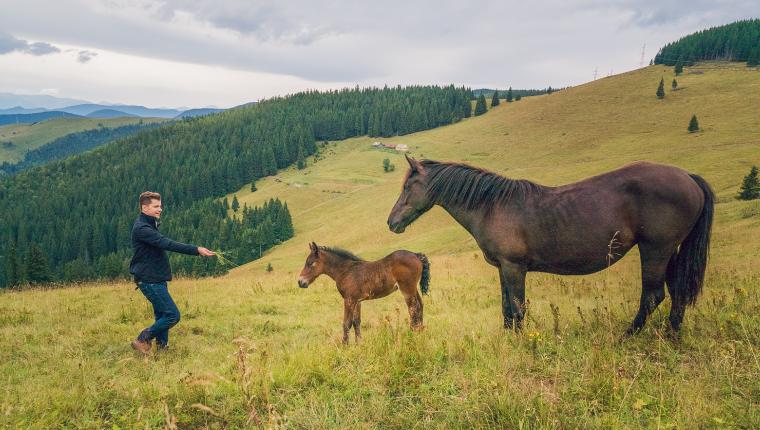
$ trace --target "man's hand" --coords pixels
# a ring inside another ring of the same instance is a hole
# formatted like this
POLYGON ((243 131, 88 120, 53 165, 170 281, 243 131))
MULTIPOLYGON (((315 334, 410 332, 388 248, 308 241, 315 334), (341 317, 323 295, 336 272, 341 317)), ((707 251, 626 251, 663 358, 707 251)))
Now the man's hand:
POLYGON ((198 252, 200 256, 207 257, 211 257, 216 255, 215 253, 211 251, 206 248, 202 247, 198 247, 198 252))

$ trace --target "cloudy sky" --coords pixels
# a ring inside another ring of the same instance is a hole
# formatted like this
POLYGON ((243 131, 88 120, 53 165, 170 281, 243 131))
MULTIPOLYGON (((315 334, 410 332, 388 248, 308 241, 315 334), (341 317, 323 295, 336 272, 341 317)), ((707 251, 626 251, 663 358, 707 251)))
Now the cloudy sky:
POLYGON ((311 88, 319 89, 388 84, 463 84, 474 88, 493 87, 539 88, 575 85, 592 80, 596 69, 599 77, 638 68, 644 44, 646 63, 663 44, 700 29, 760 15, 757 0, 655 0, 449 1, 235 0, 0 0, 0 92, 53 95, 87 100, 149 105, 153 107, 210 106, 225 107, 311 88))

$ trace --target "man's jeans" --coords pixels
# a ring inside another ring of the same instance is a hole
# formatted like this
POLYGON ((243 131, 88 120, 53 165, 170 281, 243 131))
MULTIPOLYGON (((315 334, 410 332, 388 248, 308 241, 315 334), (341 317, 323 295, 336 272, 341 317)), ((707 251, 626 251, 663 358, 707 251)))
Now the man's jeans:
POLYGON ((153 307, 155 319, 155 323, 141 334, 140 340, 149 341, 155 337, 158 348, 164 348, 168 346, 168 330, 180 321, 180 314, 178 309, 168 291, 167 282, 157 283, 141 283, 137 285, 141 291, 150 302, 153 307))

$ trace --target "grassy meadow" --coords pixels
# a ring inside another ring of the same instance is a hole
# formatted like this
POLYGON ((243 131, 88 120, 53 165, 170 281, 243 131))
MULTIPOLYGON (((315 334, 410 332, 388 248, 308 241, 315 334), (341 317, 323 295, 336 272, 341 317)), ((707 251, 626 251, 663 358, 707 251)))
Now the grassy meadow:
MULTIPOLYGON (((58 118, 31 124, 16 124, 0 126, 0 142, 13 142, 13 147, 0 145, 0 163, 4 161, 13 162, 21 160, 26 152, 36 148, 68 134, 97 128, 101 126, 111 128, 138 123, 141 118, 124 117, 103 119, 91 118, 58 118)), ((142 118, 144 122, 149 123, 166 120, 159 118, 142 118)))
POLYGON ((741 65, 703 64, 678 77, 679 91, 668 90, 664 101, 654 97, 661 76, 669 85, 673 69, 653 66, 551 94, 500 105, 487 114, 438 129, 390 139, 359 138, 327 144, 305 170, 289 169, 235 193, 242 204, 255 205, 275 196, 287 201, 297 230, 294 238, 221 278, 176 280, 170 288, 183 316, 171 333, 171 350, 142 358, 129 349, 129 341, 153 318, 149 303, 128 283, 100 283, 0 293, 0 426, 7 428, 84 428, 88 429, 199 428, 367 428, 590 428, 739 429, 760 428, 760 259, 760 201, 740 202, 733 198, 752 164, 760 164, 760 74, 741 65), (641 286, 636 250, 607 271, 581 277, 529 274, 526 291, 530 304, 523 333, 503 331, 497 271, 485 263, 471 237, 443 211, 436 207, 398 236, 387 230, 386 218, 399 192, 407 162, 399 154, 371 149, 374 140, 408 144, 416 157, 469 162, 503 174, 551 185, 577 180, 637 160, 659 161, 683 167, 708 179, 718 196, 710 262, 703 297, 687 313, 679 341, 667 338, 667 299, 654 314, 641 334, 621 342, 621 335, 636 312, 641 286), (331 280, 323 277, 304 291, 295 282, 311 242, 344 247, 372 260, 400 248, 426 253, 431 259, 431 293, 425 299, 425 331, 412 333, 401 294, 363 304, 362 343, 341 346, 342 302, 331 280), (702 130, 691 135, 686 131, 691 114, 697 114, 702 130), (397 170, 384 174, 381 161, 388 157, 397 170))

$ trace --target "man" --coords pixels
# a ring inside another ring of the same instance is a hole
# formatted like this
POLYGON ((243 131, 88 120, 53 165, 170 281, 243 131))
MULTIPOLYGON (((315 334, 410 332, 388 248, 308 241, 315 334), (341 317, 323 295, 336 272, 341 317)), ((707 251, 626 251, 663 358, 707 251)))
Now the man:
POLYGON ((191 255, 198 255, 206 257, 215 256, 213 252, 205 248, 173 241, 159 233, 158 228, 162 209, 160 193, 146 191, 141 194, 139 200, 141 208, 141 213, 134 223, 132 231, 132 243, 134 254, 130 266, 130 271, 138 287, 154 307, 155 323, 141 332, 132 343, 132 347, 143 354, 148 354, 152 346, 152 339, 156 340, 158 350, 168 348, 168 330, 180 321, 180 313, 168 291, 167 284, 172 278, 171 270, 166 250, 191 255))

